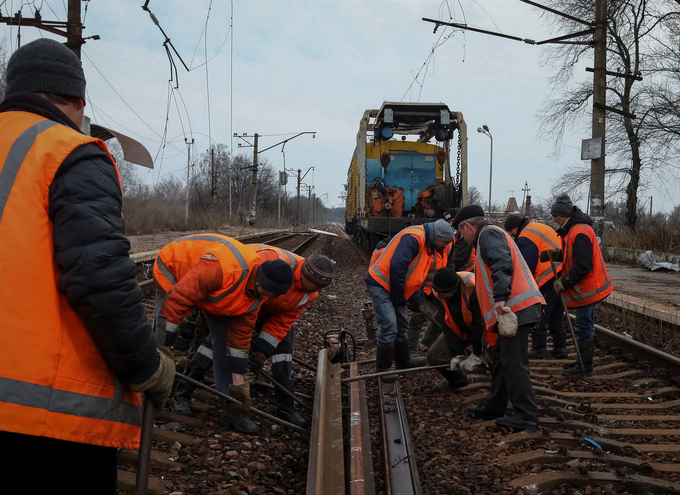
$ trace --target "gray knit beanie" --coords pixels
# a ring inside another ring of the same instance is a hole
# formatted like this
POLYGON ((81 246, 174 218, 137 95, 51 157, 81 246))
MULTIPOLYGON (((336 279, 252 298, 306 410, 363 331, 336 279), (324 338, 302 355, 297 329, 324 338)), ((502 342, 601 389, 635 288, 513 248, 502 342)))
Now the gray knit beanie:
POLYGON ((79 59, 73 52, 64 45, 51 39, 41 38, 18 48, 11 57, 7 65, 6 79, 7 81, 5 97, 21 91, 26 91, 34 93, 49 93, 77 97, 85 100, 85 89, 86 83, 84 73, 79 59))
POLYGON ((560 194, 556 199, 551 208, 551 215, 555 216, 564 217, 569 217, 575 212, 575 208, 570 198, 567 194, 560 194))
POLYGON ((451 242, 454 236, 453 231, 451 227, 446 220, 440 219, 435 222, 433 227, 435 240, 442 241, 451 242))

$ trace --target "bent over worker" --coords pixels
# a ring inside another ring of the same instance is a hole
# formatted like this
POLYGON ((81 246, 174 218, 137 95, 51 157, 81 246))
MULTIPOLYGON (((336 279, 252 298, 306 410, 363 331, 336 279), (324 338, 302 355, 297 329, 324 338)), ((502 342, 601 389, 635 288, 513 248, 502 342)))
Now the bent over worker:
POLYGON ((540 320, 542 306, 545 302, 519 250, 510 236, 502 229, 484 220, 484 213, 481 207, 474 205, 462 208, 454 220, 454 224, 466 239, 475 245, 477 253, 475 264, 476 290, 485 323, 486 342, 492 347, 492 376, 491 393, 482 404, 470 406, 468 410, 476 416, 488 419, 496 418, 496 424, 520 429, 537 430, 538 412, 529 375, 528 346, 528 335, 530 328, 540 320), (498 336, 496 325, 500 317, 513 312, 516 317, 516 332, 514 336, 498 336), (508 400, 513 404, 515 417, 505 416, 508 400))
MULTIPOLYGON (((273 378, 293 393, 295 383, 292 371, 293 346, 295 329, 293 325, 302 313, 318 296, 318 290, 332 283, 333 265, 330 259, 320 254, 315 254, 305 259, 286 250, 263 244, 250 244, 246 246, 265 260, 281 259, 289 264, 293 270, 294 280, 292 287, 287 293, 278 297, 268 299, 261 305, 251 343, 250 368, 256 373, 260 371, 266 359, 271 358, 273 378)), ((199 348, 192 358, 186 372, 189 377, 199 380, 212 366, 212 341, 208 339, 199 348)), ((292 397, 275 388, 275 399, 277 406, 276 415, 281 418, 298 426, 305 427, 306 423, 296 410, 292 397)), ((176 389, 172 407, 173 411, 184 414, 190 414, 189 402, 194 387, 186 382, 181 382, 176 389)))
MULTIPOLYGON (((550 355, 559 359, 567 358, 566 339, 566 332, 563 320, 564 311, 559 294, 554 289, 553 284, 555 279, 550 262, 540 260, 540 253, 546 250, 558 249, 561 244, 560 238, 552 227, 536 222, 531 222, 527 219, 511 213, 506 219, 504 226, 506 230, 514 239, 546 302, 543 315, 538 325, 532 329, 532 346, 528 355, 530 359, 543 359, 550 355), (548 329, 553 337, 553 348, 546 351, 546 344, 548 329)), ((559 262, 555 264, 558 272, 561 266, 559 262)))
POLYGON ((172 388, 174 373, 173 358, 159 352, 143 306, 122 218, 122 190, 116 165, 104 142, 80 132, 85 104, 85 77, 79 60, 67 47, 53 40, 40 39, 18 48, 8 62, 5 98, 0 105, 0 307, 3 320, 0 330, 0 443, 2 447, 0 474, 4 480, 24 480, 23 493, 50 493, 60 486, 75 494, 115 494, 117 485, 117 448, 138 449, 141 431, 142 393, 159 408, 172 388), (48 460, 36 472, 35 455, 48 460))
POLYGON ((443 219, 436 222, 405 228, 394 236, 379 258, 370 268, 365 280, 380 332, 377 339, 376 364, 377 371, 388 371, 395 361, 398 368, 404 368, 414 365, 409 352, 407 337, 408 327, 407 300, 420 290, 434 260, 435 251, 442 251, 453 239, 453 230, 443 219))
POLYGON ((289 264, 281 260, 264 261, 251 249, 232 238, 217 234, 198 234, 181 238, 168 244, 159 251, 154 264, 154 276, 157 293, 155 312, 157 326, 175 327, 181 323, 183 318, 190 315, 194 306, 204 311, 212 339, 212 352, 215 363, 215 384, 218 391, 228 394, 240 401, 242 405, 227 403, 220 420, 225 424, 245 433, 255 433, 259 428, 245 415, 249 411, 250 389, 244 378, 248 368, 248 358, 252 332, 262 302, 268 298, 284 294, 289 290, 293 282, 293 274, 289 264))
MULTIPOLYGON (((553 218, 561 227, 556 231, 562 238, 562 250, 553 252, 562 263, 560 277, 554 283, 555 292, 562 292, 568 308, 576 308, 575 331, 578 345, 585 369, 583 370, 578 359, 573 363, 565 364, 563 374, 567 376, 582 375, 590 376, 593 371, 594 343, 594 315, 596 303, 607 297, 614 289, 600 249, 598 240, 592 226, 592 219, 575 206, 567 194, 560 194, 551 208, 553 218)), ((547 260, 547 252, 542 258, 547 260)))
MULTIPOLYGON (((467 346, 472 345, 472 358, 468 361, 471 365, 469 371, 477 364, 481 364, 482 344, 481 340, 484 332, 484 322, 475 289, 475 277, 473 273, 467 272, 457 272, 450 267, 437 270, 433 278, 433 289, 438 302, 437 320, 442 332, 435 343, 430 347, 427 356, 427 363, 433 366, 440 363, 441 352, 445 346, 454 360, 463 354, 467 346)), ((454 361, 450 370, 438 370, 445 379, 434 387, 435 392, 441 393, 451 391, 468 385, 468 380, 465 373, 459 369, 460 361, 454 361)))

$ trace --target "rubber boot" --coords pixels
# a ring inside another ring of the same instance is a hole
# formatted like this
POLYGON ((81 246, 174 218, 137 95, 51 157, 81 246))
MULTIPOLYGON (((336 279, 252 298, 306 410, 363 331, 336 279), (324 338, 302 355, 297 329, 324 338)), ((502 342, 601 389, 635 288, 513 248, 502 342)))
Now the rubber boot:
POLYGON ((539 333, 539 329, 535 329, 532 334, 532 348, 529 350, 528 355, 529 359, 544 359, 548 357, 548 353, 546 349, 546 345, 547 335, 544 333, 539 333))
POLYGON ((412 357, 418 357, 418 353, 417 351, 420 339, 421 330, 421 326, 409 326, 408 333, 408 344, 409 352, 412 357))
MULTIPOLYGON (((274 391, 276 406, 276 416, 297 426, 305 428, 308 424, 300 415, 296 409, 294 399, 286 394, 277 387, 275 387, 274 391)), ((285 387, 289 392, 293 393, 295 388, 295 380, 292 374, 292 363, 287 361, 272 363, 272 373, 274 380, 285 387)))
POLYGON ((548 352, 549 355, 557 359, 566 359, 568 356, 566 345, 566 332, 563 328, 552 334, 553 348, 549 349, 548 352))
POLYGON ((453 390, 462 388, 468 385, 469 382, 465 373, 459 370, 444 370, 440 369, 439 371, 445 379, 434 387, 434 392, 441 393, 452 392, 453 390))
POLYGON ((259 427, 248 418, 240 412, 240 406, 234 406, 230 404, 227 404, 220 417, 220 422, 224 425, 234 429, 243 433, 252 434, 259 432, 259 427))
POLYGON ((401 369, 413 368, 427 365, 427 358, 423 356, 411 357, 408 346, 408 341, 404 341, 402 342, 395 342, 394 347, 394 357, 396 368, 401 369))
MULTIPOLYGON (((378 341, 376 349, 376 373, 391 371, 394 360, 395 349, 393 345, 390 344, 386 345, 378 341)), ((398 378, 397 375, 388 375, 382 377, 382 381, 386 383, 392 383, 398 378)))
POLYGON ((576 366, 569 368, 563 370, 563 376, 592 376, 593 372, 594 344, 594 340, 589 340, 591 341, 579 342, 578 345, 585 369, 581 368, 580 364, 577 359, 576 366))
MULTIPOLYGON (((203 344, 198 349, 190 361, 184 374, 190 378, 200 381, 206 372, 211 369, 213 365, 212 354, 212 349, 203 344)), ((171 410, 176 413, 191 416, 192 412, 189 406, 192 394, 196 387, 185 380, 179 380, 175 390, 175 394, 170 406, 171 410)), ((207 345, 212 345, 209 341, 207 345)))

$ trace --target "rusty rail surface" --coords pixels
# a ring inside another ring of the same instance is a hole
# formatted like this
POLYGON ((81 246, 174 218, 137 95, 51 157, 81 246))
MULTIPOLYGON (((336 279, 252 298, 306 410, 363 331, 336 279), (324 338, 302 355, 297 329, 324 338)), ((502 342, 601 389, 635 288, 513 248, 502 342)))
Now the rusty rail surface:
POLYGON ((393 383, 385 383, 379 380, 378 385, 381 406, 380 410, 384 451, 386 495, 422 495, 422 491, 419 478, 414 450, 410 436, 402 394, 398 380, 393 383))
POLYGON ((345 476, 342 421, 341 388, 340 379, 341 369, 339 364, 331 364, 327 357, 327 352, 324 348, 319 353, 310 443, 306 493, 310 495, 345 495, 345 476))
MULTIPOLYGON (((355 381, 350 384, 349 399, 350 414, 349 419, 350 454, 349 495, 375 495, 375 490, 369 420, 365 381, 355 381)), ((351 378, 359 375, 358 364, 352 361, 349 365, 351 378)))

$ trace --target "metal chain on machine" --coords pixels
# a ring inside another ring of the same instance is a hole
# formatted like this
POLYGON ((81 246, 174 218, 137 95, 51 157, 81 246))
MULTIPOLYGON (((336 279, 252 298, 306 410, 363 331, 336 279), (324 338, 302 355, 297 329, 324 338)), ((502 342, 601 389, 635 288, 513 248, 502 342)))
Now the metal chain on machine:
POLYGON ((456 177, 454 183, 457 188, 461 182, 461 170, 460 172, 461 164, 462 144, 460 131, 458 131, 457 157, 456 177))

